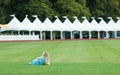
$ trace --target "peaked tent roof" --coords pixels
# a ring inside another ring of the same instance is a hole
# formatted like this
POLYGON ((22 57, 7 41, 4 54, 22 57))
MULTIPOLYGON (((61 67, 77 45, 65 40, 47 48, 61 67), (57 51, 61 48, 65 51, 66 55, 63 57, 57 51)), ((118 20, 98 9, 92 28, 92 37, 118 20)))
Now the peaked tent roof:
POLYGON ((73 23, 73 25, 77 27, 78 30, 82 30, 82 25, 80 21, 79 21, 77 17, 74 17, 75 19, 73 23))
POLYGON ((44 30, 45 26, 43 24, 36 15, 35 19, 32 24, 36 27, 37 27, 37 29, 41 31, 44 30))
POLYGON ((110 20, 107 25, 109 26, 112 31, 114 31, 119 30, 116 25, 117 24, 113 21, 112 17, 108 17, 109 20, 110 18, 110 20))
POLYGON ((33 30, 38 30, 32 23, 28 18, 28 15, 26 15, 26 16, 22 22, 23 25, 26 26, 26 30, 35 31, 33 30))
POLYGON ((81 17, 85 19, 84 20, 82 23, 82 31, 91 31, 90 24, 86 17, 81 17))
POLYGON ((75 18, 74 22, 72 23, 76 25, 81 25, 81 22, 77 19, 79 18, 75 18))
POLYGON ((70 20, 66 17, 65 21, 63 23, 67 30, 69 31, 73 31, 78 30, 76 26, 72 24, 70 20))
POLYGON ((24 28, 20 21, 14 16, 16 15, 10 15, 14 18, 8 23, 8 27, 5 29, 1 29, 4 30, 18 30, 16 31, 20 30, 23 30, 24 28))
POLYGON ((59 27, 57 28, 61 31, 66 31, 67 30, 59 18, 56 16, 56 20, 53 22, 54 26, 59 27))
POLYGON ((99 22, 99 24, 101 27, 101 31, 108 31, 109 29, 106 22, 102 19, 104 18, 99 17, 101 18, 98 18, 102 20, 99 22))
POLYGON ((92 30, 93 31, 100 31, 101 29, 101 27, 95 19, 96 18, 92 17, 93 20, 92 20, 90 24, 91 24, 92 30))
POLYGON ((43 23, 38 19, 40 18, 36 17, 36 18, 33 22, 33 23, 28 19, 28 15, 26 15, 26 16, 22 22, 22 23, 14 16, 16 15, 12 15, 13 19, 8 23, 8 27, 4 28, 1 28, 1 31, 10 30, 14 30, 18 31, 22 30, 35 31, 33 30, 38 31, 76 31, 74 30, 83 31, 95 31, 93 30, 100 31, 120 31, 120 17, 116 23, 115 23, 111 17, 109 17, 110 21, 107 23, 102 19, 104 18, 100 18, 101 20, 98 24, 94 18, 93 19, 91 22, 91 23, 85 18, 87 17, 83 17, 84 19, 85 20, 81 23, 76 17, 73 23, 71 23, 71 22, 68 18, 64 16, 65 20, 63 23, 62 23, 58 17, 57 18, 52 24, 51 20, 48 18, 47 17, 43 23))
POLYGON ((56 29, 53 24, 50 20, 49 18, 46 18, 44 22, 42 23, 46 26, 45 30, 52 31, 56 30, 56 29))

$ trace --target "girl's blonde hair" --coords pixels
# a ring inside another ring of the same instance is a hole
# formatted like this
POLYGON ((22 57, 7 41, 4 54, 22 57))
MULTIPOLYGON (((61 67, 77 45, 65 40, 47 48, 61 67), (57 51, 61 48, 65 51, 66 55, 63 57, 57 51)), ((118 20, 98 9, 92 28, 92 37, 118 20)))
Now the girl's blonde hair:
POLYGON ((49 65, 50 65, 50 60, 49 53, 45 51, 42 53, 42 56, 46 58, 46 64, 49 65))
POLYGON ((48 52, 44 51, 42 54, 42 56, 49 56, 48 52))

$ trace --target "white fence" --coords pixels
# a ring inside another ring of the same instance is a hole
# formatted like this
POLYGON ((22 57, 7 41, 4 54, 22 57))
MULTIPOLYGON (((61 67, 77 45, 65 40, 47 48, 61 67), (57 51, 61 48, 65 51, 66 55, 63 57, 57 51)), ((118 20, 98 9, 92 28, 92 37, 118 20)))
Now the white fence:
POLYGON ((39 40, 39 36, 37 35, 0 35, 0 41, 13 40, 39 40))

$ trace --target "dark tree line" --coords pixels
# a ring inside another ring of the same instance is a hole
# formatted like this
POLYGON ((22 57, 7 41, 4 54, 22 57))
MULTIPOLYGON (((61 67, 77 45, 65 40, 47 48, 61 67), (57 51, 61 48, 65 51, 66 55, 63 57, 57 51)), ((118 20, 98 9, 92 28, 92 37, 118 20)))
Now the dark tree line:
POLYGON ((79 19, 82 19, 79 17, 86 16, 89 20, 89 17, 93 16, 97 18, 98 17, 103 17, 105 18, 110 16, 114 18, 114 19, 118 16, 120 16, 120 0, 0 0, 0 23, 8 23, 11 19, 10 15, 13 14, 15 14, 17 18, 21 21, 23 20, 26 14, 31 16, 29 16, 29 18, 32 22, 34 18, 31 15, 38 15, 39 19, 40 18, 43 22, 45 18, 48 17, 52 20, 54 20, 54 16, 59 16, 62 20, 62 16, 68 16, 72 21, 73 17, 72 19, 73 16, 78 16, 79 19))

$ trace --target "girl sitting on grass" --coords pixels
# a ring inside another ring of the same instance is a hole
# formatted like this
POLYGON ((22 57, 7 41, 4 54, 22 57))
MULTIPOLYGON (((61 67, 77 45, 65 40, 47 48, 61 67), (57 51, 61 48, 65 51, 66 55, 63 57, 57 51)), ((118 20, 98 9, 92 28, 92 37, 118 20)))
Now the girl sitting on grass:
POLYGON ((50 65, 50 58, 48 52, 43 52, 41 56, 39 57, 38 57, 28 64, 37 65, 50 65))

